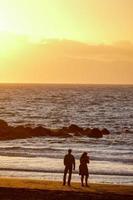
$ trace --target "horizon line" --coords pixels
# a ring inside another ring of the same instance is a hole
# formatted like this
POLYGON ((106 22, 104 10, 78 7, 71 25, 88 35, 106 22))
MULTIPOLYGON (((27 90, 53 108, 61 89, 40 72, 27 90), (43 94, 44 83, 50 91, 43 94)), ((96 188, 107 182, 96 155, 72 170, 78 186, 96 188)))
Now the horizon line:
POLYGON ((0 82, 0 85, 3 85, 1 84, 6 85, 10 85, 8 84, 13 85, 18 85, 16 84, 20 85, 24 84, 22 85, 114 85, 114 86, 116 85, 121 86, 125 86, 123 85, 127 86, 125 85, 129 86, 133 86, 133 83, 71 83, 71 82, 69 83, 65 82, 67 83, 63 82, 65 83, 61 83, 47 82, 49 83, 41 82, 0 82))

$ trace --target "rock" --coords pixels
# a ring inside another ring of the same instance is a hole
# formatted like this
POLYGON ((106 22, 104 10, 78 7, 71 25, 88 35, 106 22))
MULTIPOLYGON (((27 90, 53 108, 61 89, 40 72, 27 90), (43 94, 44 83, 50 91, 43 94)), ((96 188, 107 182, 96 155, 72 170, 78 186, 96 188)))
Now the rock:
POLYGON ((102 134, 105 135, 109 135, 110 133, 111 132, 107 129, 105 128, 101 130, 102 134))
POLYGON ((76 136, 82 136, 82 133, 80 132, 74 132, 73 135, 76 136))
POLYGON ((5 121, 0 119, 0 129, 7 128, 8 127, 8 123, 5 121))
POLYGON ((69 131, 67 127, 62 127, 64 128, 58 129, 57 128, 56 133, 58 137, 62 137, 67 138, 68 137, 72 137, 69 133, 69 131))
POLYGON ((21 125, 19 126, 18 126, 12 129, 12 130, 14 137, 25 138, 26 137, 30 137, 32 130, 32 128, 30 127, 26 127, 21 125))
POLYGON ((126 128, 125 133, 133 133, 133 131, 132 131, 128 129, 127 130, 126 128))
POLYGON ((88 136, 90 134, 91 130, 91 128, 87 128, 83 130, 82 135, 84 136, 88 136))
POLYGON ((63 134, 69 133, 69 131, 68 127, 64 127, 58 130, 63 134))
POLYGON ((79 133, 83 132, 83 128, 80 127, 74 124, 73 124, 68 127, 68 131, 71 133, 79 133))
POLYGON ((8 123, 3 120, 0 120, 0 138, 2 139, 3 138, 7 138, 9 133, 11 129, 10 130, 10 126, 8 126, 8 123))
POLYGON ((88 135, 88 137, 97 138, 102 138, 103 136, 102 132, 97 128, 93 128, 88 135))
POLYGON ((51 134, 51 130, 43 127, 41 126, 37 126, 39 127, 36 127, 32 130, 31 135, 34 136, 38 137, 39 136, 50 136, 51 134))
POLYGON ((64 138, 76 136, 86 136, 94 138, 100 138, 104 136, 102 135, 108 135, 110 134, 109 129, 108 131, 105 127, 101 132, 98 128, 92 128, 94 129, 88 128, 84 129, 74 124, 72 124, 68 127, 65 127, 57 129, 52 129, 46 128, 40 125, 40 126, 33 128, 32 128, 29 126, 24 126, 22 125, 14 127, 8 125, 8 123, 3 120, 0 120, 0 138, 1 140, 14 139, 19 139, 26 138, 43 136, 58 137, 62 137, 64 138))

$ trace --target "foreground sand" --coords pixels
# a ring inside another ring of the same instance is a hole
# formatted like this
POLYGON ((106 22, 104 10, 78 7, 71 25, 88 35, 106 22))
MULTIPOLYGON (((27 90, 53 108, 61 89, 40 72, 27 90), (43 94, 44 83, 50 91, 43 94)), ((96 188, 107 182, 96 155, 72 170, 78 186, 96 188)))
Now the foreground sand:
POLYGON ((112 200, 116 199, 121 200, 129 200, 133 199, 133 186, 121 186, 117 185, 97 184, 90 184, 90 187, 86 188, 81 187, 79 183, 72 183, 71 187, 66 186, 62 186, 62 182, 56 182, 40 180, 26 179, 4 178, 0 178, 0 200, 42 200, 46 199, 47 200, 80 200, 78 199, 85 200, 112 200))

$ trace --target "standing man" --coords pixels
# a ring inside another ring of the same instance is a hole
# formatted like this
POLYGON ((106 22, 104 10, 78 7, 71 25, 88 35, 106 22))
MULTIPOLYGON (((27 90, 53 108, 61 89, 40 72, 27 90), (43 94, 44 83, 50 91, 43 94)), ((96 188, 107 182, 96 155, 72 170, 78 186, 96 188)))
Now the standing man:
POLYGON ((69 154, 65 155, 64 160, 65 169, 64 170, 63 185, 67 184, 66 183, 66 177, 67 173, 69 173, 68 180, 68 186, 72 185, 71 184, 71 182, 72 170, 75 170, 75 159, 73 155, 71 154, 72 152, 71 148, 70 150, 69 148, 68 153, 69 154))

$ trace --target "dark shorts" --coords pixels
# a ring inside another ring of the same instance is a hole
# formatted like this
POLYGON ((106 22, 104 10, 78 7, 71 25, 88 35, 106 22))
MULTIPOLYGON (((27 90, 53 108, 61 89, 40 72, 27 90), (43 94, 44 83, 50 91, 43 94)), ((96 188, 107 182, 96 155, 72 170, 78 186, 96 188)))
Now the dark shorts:
POLYGON ((65 174, 68 173, 72 174, 72 166, 65 166, 64 172, 65 174))

